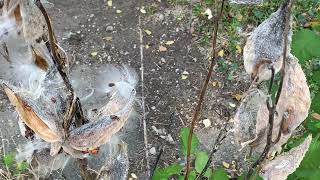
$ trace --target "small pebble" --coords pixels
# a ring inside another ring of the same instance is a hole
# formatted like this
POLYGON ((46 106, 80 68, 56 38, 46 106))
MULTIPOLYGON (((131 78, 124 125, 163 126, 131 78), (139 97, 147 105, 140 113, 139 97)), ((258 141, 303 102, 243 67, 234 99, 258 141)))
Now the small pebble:
POLYGON ((149 150, 150 154, 155 155, 156 155, 156 149, 157 148, 153 147, 149 150))
POLYGON ((112 27, 114 26, 107 26, 106 31, 108 32, 112 32, 114 28, 112 27))

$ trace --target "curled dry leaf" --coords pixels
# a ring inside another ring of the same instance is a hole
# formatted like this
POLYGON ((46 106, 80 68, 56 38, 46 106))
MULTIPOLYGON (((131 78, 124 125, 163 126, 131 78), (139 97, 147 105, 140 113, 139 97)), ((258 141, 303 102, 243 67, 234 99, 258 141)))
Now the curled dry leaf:
POLYGON ((238 109, 234 118, 235 137, 237 142, 243 147, 249 144, 250 145, 255 146, 261 142, 261 140, 265 135, 265 133, 268 122, 266 117, 268 117, 268 110, 266 104, 267 96, 260 90, 256 88, 252 88, 243 99, 238 109))
POLYGON ((316 113, 312 113, 311 115, 314 119, 319 120, 320 120, 320 114, 316 113))
POLYGON ((160 45, 159 47, 159 51, 162 52, 168 51, 166 50, 168 49, 164 46, 160 45))
POLYGON ((35 61, 35 65, 39 67, 41 69, 45 71, 49 70, 48 69, 48 65, 49 66, 47 62, 44 58, 40 56, 38 52, 33 48, 32 47, 33 54, 35 61))
POLYGON ((312 140, 312 136, 310 134, 304 141, 301 145, 292 149, 288 152, 278 156, 273 160, 265 162, 266 163, 262 164, 262 168, 260 172, 260 176, 265 180, 279 179, 285 179, 298 168, 306 153, 307 152, 312 140))
MULTIPOLYGON (((284 22, 287 9, 289 6, 289 4, 285 2, 280 8, 267 19, 263 22, 255 29, 247 40, 246 44, 243 50, 244 66, 247 73, 251 75, 253 80, 257 75, 259 82, 270 79, 271 75, 271 72, 268 65, 273 65, 276 73, 281 69, 282 65, 282 57, 284 45, 284 40, 283 36, 285 27, 283 22, 284 22)), ((292 33, 289 29, 288 40, 289 40, 287 46, 290 52, 290 46, 292 33)))
POLYGON ((282 89, 278 104, 276 110, 278 115, 275 117, 273 135, 274 140, 278 134, 280 126, 281 128, 281 137, 279 141, 274 148, 278 149, 282 147, 280 146, 287 142, 293 131, 306 119, 311 103, 310 93, 306 78, 304 73, 301 67, 298 62, 298 59, 293 56, 294 55, 289 55, 288 60, 286 64, 285 75, 282 89))

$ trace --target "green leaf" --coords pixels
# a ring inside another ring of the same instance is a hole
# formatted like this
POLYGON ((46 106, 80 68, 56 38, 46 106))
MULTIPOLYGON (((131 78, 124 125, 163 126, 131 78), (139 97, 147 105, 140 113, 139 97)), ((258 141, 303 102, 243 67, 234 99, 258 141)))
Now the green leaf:
POLYGON ((292 46, 292 50, 294 55, 303 63, 308 60, 310 60, 313 58, 320 57, 320 50, 319 52, 320 46, 320 36, 318 35, 314 32, 308 29, 304 29, 297 32, 293 35, 292 46))
MULTIPOLYGON (((262 180, 264 179, 257 174, 257 170, 255 170, 255 171, 251 177, 250 176, 249 180, 262 180)), ((244 180, 247 173, 246 171, 245 173, 243 173, 239 178, 238 176, 237 180, 244 180)))
POLYGON ((175 175, 176 175, 180 174, 183 168, 184 167, 176 163, 173 164, 165 168, 158 168, 156 169, 152 178, 152 180, 167 180, 170 176, 175 175))
POLYGON ((28 168, 28 163, 24 161, 17 163, 17 167, 16 168, 19 172, 23 172, 27 170, 28 168))
POLYGON ((199 152, 196 154, 195 167, 196 172, 201 173, 205 166, 209 158, 207 153, 205 152, 199 152))
POLYGON ((15 159, 15 153, 11 152, 13 153, 10 153, 6 155, 3 157, 3 161, 4 165, 8 167, 9 168, 11 168, 13 166, 15 159))
POLYGON ((209 169, 205 172, 204 177, 207 177, 208 179, 212 176, 213 172, 211 169, 209 169))
POLYGON ((211 180, 227 180, 229 179, 228 174, 225 169, 221 168, 214 170, 213 174, 211 178, 211 180))
POLYGON ((194 170, 190 172, 188 176, 188 180, 195 180, 197 176, 196 172, 194 170))
POLYGON ((311 108, 312 110, 318 113, 320 113, 320 93, 317 93, 313 99, 312 101, 311 108))
MULTIPOLYGON (((182 144, 182 150, 184 155, 186 155, 187 154, 188 140, 190 129, 188 128, 182 128, 180 132, 180 136, 182 144)), ((195 134, 193 134, 191 146, 191 154, 195 154, 194 153, 198 146, 199 142, 199 141, 195 134)))

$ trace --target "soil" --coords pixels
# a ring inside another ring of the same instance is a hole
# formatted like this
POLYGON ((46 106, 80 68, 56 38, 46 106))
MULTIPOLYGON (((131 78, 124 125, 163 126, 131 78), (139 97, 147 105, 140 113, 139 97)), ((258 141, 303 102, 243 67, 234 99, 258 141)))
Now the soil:
MULTIPOLYGON (((191 121, 201 87, 209 66, 208 55, 210 51, 208 47, 200 47, 190 33, 190 12, 187 6, 173 5, 165 1, 159 1, 147 0, 139 2, 138 0, 124 1, 113 1, 113 7, 108 7, 104 0, 81 1, 77 0, 49 0, 55 5, 47 10, 54 24, 55 33, 61 45, 73 58, 73 67, 86 65, 88 69, 109 64, 124 64, 134 68, 140 76, 141 70, 139 21, 140 17, 143 36, 143 51, 144 81, 138 81, 138 102, 145 99, 146 111, 148 149, 156 148, 156 153, 149 153, 149 160, 152 169, 160 148, 165 147, 158 166, 162 167, 175 162, 184 163, 185 159, 182 154, 179 133, 180 129, 189 125, 191 121), (140 10, 142 3, 145 8, 153 6, 157 9, 155 14, 143 13, 140 10), (166 46, 166 51, 160 51, 159 46, 166 46), (144 98, 140 91, 144 85, 144 98), (175 41, 170 45, 166 45, 167 41, 175 41), (96 56, 92 56, 92 52, 97 52, 96 56), (164 130, 163 134, 155 132, 164 130), (116 12, 121 9, 121 13, 116 12)), ((206 97, 206 101, 201 118, 196 128, 201 144, 200 148, 209 152, 220 129, 224 127, 224 123, 229 122, 227 128, 229 132, 227 137, 214 155, 213 167, 221 166, 223 162, 230 164, 229 171, 232 175, 236 175, 237 171, 244 165, 244 154, 237 152, 239 148, 235 144, 232 132, 232 116, 238 103, 231 95, 244 92, 249 78, 240 72, 233 81, 227 80, 227 74, 218 71, 216 66, 206 97), (210 128, 205 128, 201 121, 208 118, 211 122, 210 128), (214 87, 215 82, 220 82, 214 87)), ((119 133, 123 141, 128 143, 130 166, 129 174, 134 173, 141 179, 147 179, 146 174, 144 143, 141 106, 137 105, 136 114, 119 133)), ((0 145, 4 145, 7 152, 15 149, 18 144, 25 141, 19 131, 17 122, 18 118, 2 92, 0 98, 0 131, 3 140, 0 145), (10 143, 4 143, 6 138, 10 143)), ((79 176, 70 177, 77 167, 72 164, 53 178, 79 179, 79 176)), ((240 67, 239 72, 244 68, 240 67)))

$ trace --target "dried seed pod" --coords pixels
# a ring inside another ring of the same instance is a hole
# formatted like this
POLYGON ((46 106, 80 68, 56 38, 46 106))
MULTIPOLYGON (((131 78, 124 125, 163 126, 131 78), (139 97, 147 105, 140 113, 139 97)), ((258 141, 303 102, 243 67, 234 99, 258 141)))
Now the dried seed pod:
POLYGON ((105 116, 114 115, 118 111, 125 107, 129 102, 134 102, 135 98, 135 92, 134 88, 137 82, 137 77, 135 72, 131 69, 125 66, 121 67, 117 67, 112 65, 108 65, 101 66, 95 67, 89 69, 85 66, 79 66, 74 68, 71 72, 71 80, 77 95, 80 97, 82 105, 87 112, 85 112, 89 120, 93 120, 98 118, 105 113, 105 116))
POLYGON ((68 138, 68 142, 72 148, 81 151, 89 151, 102 145, 106 143, 111 137, 114 134, 120 130, 124 124, 124 122, 119 119, 119 118, 115 116, 110 116, 112 117, 105 117, 93 122, 88 123, 80 127, 75 129, 70 132, 70 136, 68 138))
POLYGON ((26 41, 32 43, 33 43, 42 39, 43 37, 48 35, 48 30, 47 25, 43 16, 41 12, 37 6, 35 5, 35 1, 33 0, 24 0, 20 2, 21 8, 22 28, 23 35, 26 41))
POLYGON ((109 179, 126 180, 128 175, 129 165, 128 152, 127 148, 127 144, 123 142, 119 142, 118 144, 115 144, 111 146, 111 150, 112 152, 109 156, 109 157, 101 168, 99 172, 98 177, 95 179, 109 179))
POLYGON ((281 154, 282 155, 277 156, 274 160, 268 161, 263 164, 262 163, 262 168, 260 172, 260 176, 264 178, 263 179, 267 180, 276 179, 285 179, 298 168, 305 155, 308 150, 311 143, 312 137, 310 134, 304 141, 304 142, 297 147, 293 148, 289 152, 281 154))
POLYGON ((60 140, 60 136, 47 125, 39 116, 27 102, 26 102, 19 96, 8 87, 8 86, 4 85, 4 89, 9 99, 13 106, 15 106, 16 110, 18 113, 20 117, 28 127, 32 129, 37 135, 43 139, 48 142, 55 142, 60 140))
POLYGON ((64 153, 57 154, 56 156, 50 156, 50 150, 49 148, 45 148, 41 150, 34 153, 32 160, 30 165, 31 165, 34 172, 35 173, 40 177, 46 178, 54 171, 59 170, 63 170, 68 163, 70 158, 70 156, 64 153))
POLYGON ((268 123, 268 116, 269 112, 266 104, 267 96, 260 90, 256 88, 252 88, 247 94, 243 100, 242 100, 241 104, 238 109, 234 118, 234 122, 235 136, 238 143, 243 147, 249 144, 249 145, 256 146, 261 143, 265 136, 268 123))
MULTIPOLYGON (((275 69, 276 74, 282 67, 282 57, 284 45, 284 37, 283 37, 285 26, 284 22, 285 22, 286 15, 291 3, 293 3, 289 0, 283 3, 280 8, 267 19, 263 22, 255 29, 247 40, 246 44, 243 51, 244 65, 246 72, 251 75, 252 79, 253 79, 257 76, 259 82, 270 79, 271 73, 269 65, 272 65, 275 69)), ((288 36, 288 42, 287 46, 288 48, 288 52, 290 52, 291 37, 292 33, 290 28, 288 36)))
POLYGON ((293 56, 294 55, 289 55, 288 60, 286 63, 285 74, 281 93, 277 107, 276 106, 277 115, 274 122, 273 138, 275 139, 278 134, 280 127, 281 129, 281 137, 279 141, 275 146, 276 149, 280 149, 283 144, 287 142, 292 133, 305 119, 308 115, 308 113, 311 103, 310 93, 306 78, 304 73, 301 67, 298 62, 298 59, 293 56))
POLYGON ((72 130, 68 139, 71 147, 77 150, 86 151, 96 148, 105 143, 116 133, 123 127, 129 116, 133 108, 136 92, 134 85, 135 85, 136 79, 135 75, 130 74, 127 68, 122 71, 118 71, 120 74, 118 81, 109 82, 103 84, 107 84, 107 92, 112 95, 108 102, 103 105, 100 109, 98 109, 96 114, 92 116, 89 123, 82 126, 82 127, 72 130))

